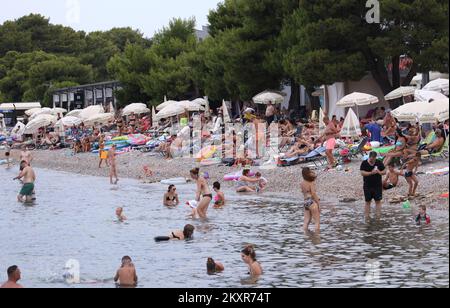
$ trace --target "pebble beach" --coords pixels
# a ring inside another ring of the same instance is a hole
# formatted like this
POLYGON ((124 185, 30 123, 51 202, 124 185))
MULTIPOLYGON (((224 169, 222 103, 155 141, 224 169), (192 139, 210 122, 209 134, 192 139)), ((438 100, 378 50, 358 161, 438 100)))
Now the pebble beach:
MULTIPOLYGON (((159 156, 135 151, 118 156, 118 166, 119 178, 137 179, 147 183, 156 183, 166 179, 182 177, 189 178, 189 170, 200 165, 194 159, 186 158, 167 160, 159 156), (153 176, 145 176, 144 166, 153 172, 153 176)), ((347 202, 363 202, 363 181, 359 169, 361 160, 354 160, 339 171, 335 169, 328 172, 324 167, 317 168, 318 179, 317 183, 320 196, 325 200, 347 202)), ((109 169, 105 166, 98 168, 98 156, 91 154, 80 154, 73 156, 67 150, 47 151, 33 151, 33 166, 39 168, 67 172, 75 174, 88 175, 103 177, 108 181, 109 169)), ((438 209, 448 209, 448 199, 440 196, 448 192, 449 180, 448 175, 437 175, 425 174, 431 171, 441 169, 449 166, 449 161, 443 159, 424 163, 419 169, 419 176, 420 184, 418 192, 419 196, 411 201, 417 205, 424 204, 431 208, 438 209)), ((279 167, 268 170, 261 170, 257 167, 253 167, 253 171, 260 171, 269 182, 266 192, 275 193, 285 193, 302 198, 299 189, 302 168, 306 166, 313 167, 309 164, 301 164, 296 166, 286 167, 279 167)), ((224 175, 239 171, 240 169, 219 165, 202 166, 200 171, 209 173, 211 185, 215 180, 221 182, 224 188, 233 189, 233 182, 223 182, 224 175)), ((385 203, 402 203, 397 200, 404 200, 408 190, 408 185, 402 177, 398 188, 385 192, 385 203)), ((12 156, 15 162, 18 163, 20 151, 13 151, 12 156)), ((0 150, 0 158, 4 155, 0 150)))

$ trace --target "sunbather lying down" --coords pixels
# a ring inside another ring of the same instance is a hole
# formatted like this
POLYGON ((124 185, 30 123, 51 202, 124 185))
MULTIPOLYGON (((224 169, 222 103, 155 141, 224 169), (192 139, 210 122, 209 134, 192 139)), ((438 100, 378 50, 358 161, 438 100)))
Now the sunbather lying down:
POLYGON ((325 154, 326 148, 324 147, 320 147, 318 148, 313 150, 308 153, 309 154, 298 156, 289 157, 279 158, 283 161, 294 161, 299 160, 299 162, 302 162, 321 157, 325 154))
POLYGON ((293 145, 285 155, 286 158, 289 158, 296 157, 304 155, 315 149, 314 148, 313 143, 308 142, 302 139, 301 139, 293 145))

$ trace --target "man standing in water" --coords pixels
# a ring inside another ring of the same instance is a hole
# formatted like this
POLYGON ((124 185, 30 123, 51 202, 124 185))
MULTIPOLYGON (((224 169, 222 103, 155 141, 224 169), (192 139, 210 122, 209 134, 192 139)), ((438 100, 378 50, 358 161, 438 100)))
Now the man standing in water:
POLYGON ((20 270, 16 265, 9 267, 7 271, 8 279, 9 280, 2 285, 1 284, 0 288, 5 289, 14 289, 23 288, 23 286, 17 283, 21 278, 21 272, 20 270))
POLYGON ((381 211, 383 195, 383 177, 387 172, 385 167, 382 162, 377 160, 378 154, 375 152, 370 152, 369 159, 363 162, 360 169, 361 174, 364 178, 364 192, 366 204, 365 209, 365 215, 368 220, 370 216, 371 206, 372 200, 375 200, 377 216, 381 218, 381 211))
POLYGON ((34 171, 30 165, 25 161, 22 161, 20 165, 22 171, 20 173, 14 180, 19 180, 23 178, 23 186, 18 196, 18 201, 20 202, 24 202, 23 198, 26 197, 25 202, 30 203, 32 200, 32 198, 34 190, 34 183, 36 179, 36 176, 34 171))
POLYGON ((117 184, 119 180, 117 174, 116 155, 116 146, 114 143, 111 148, 108 152, 108 156, 110 168, 110 181, 111 185, 115 185, 117 184), (113 178, 115 178, 115 181, 113 181, 113 178))

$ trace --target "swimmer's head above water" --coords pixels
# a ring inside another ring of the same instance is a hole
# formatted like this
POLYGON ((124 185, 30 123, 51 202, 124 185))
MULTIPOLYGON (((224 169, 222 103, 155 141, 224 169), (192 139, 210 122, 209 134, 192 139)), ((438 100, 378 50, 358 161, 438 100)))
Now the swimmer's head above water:
POLYGON ((189 224, 184 227, 183 234, 186 240, 191 239, 193 238, 193 234, 194 234, 195 227, 189 224))
POLYGON ((248 264, 250 264, 256 261, 256 253, 253 246, 250 245, 246 247, 241 251, 241 257, 244 262, 248 264))
POLYGON ((208 257, 207 264, 207 270, 208 274, 212 274, 216 273, 216 264, 214 260, 215 259, 209 258, 208 257))

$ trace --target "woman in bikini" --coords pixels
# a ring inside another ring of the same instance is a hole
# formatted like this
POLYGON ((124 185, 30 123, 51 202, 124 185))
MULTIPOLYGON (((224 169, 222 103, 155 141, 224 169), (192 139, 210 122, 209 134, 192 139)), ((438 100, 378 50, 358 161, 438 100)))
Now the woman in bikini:
POLYGON ((196 201, 199 202, 197 209, 198 216, 202 219, 207 219, 207 211, 210 204, 213 199, 213 196, 206 180, 203 176, 200 176, 200 172, 199 168, 196 168, 190 171, 191 178, 197 183, 196 201))
POLYGON ((247 246, 246 248, 242 250, 241 255, 241 257, 243 261, 247 265, 249 269, 249 273, 251 277, 258 277, 262 275, 263 271, 261 265, 257 262, 255 250, 254 250, 253 246, 247 246))
POLYGON ((317 194, 316 185, 315 181, 317 177, 313 171, 308 168, 304 168, 302 171, 302 176, 304 180, 301 184, 301 190, 304 196, 304 207, 305 211, 304 220, 304 231, 307 232, 309 231, 309 226, 314 219, 315 225, 315 229, 316 233, 320 233, 320 200, 317 194))
POLYGON ((168 192, 164 194, 163 205, 169 207, 173 207, 179 205, 179 198, 177 193, 176 192, 177 189, 176 189, 175 185, 170 185, 168 189, 168 192))
POLYGON ((385 166, 388 166, 394 157, 395 158, 402 157, 406 148, 408 139, 405 137, 400 129, 397 129, 396 134, 395 147, 392 151, 388 152, 385 156, 384 162, 383 162, 385 166))

